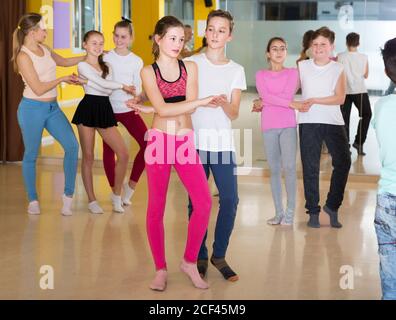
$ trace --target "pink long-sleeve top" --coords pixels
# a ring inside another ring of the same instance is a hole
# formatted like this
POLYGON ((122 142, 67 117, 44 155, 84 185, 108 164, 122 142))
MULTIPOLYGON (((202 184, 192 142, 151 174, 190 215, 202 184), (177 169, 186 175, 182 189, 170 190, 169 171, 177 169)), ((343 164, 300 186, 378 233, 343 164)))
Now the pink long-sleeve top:
POLYGON ((270 129, 296 127, 296 117, 295 110, 289 107, 290 102, 292 101, 296 92, 299 80, 298 70, 295 68, 286 68, 280 71, 260 70, 256 73, 256 87, 260 97, 263 102, 263 108, 261 114, 261 126, 263 132, 270 129))

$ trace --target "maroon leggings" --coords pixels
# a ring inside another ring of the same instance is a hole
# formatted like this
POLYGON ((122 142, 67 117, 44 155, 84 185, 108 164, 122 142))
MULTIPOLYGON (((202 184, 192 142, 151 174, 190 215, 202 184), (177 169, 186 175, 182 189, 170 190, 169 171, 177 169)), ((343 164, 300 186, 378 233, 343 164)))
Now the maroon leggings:
MULTIPOLYGON (((136 156, 134 160, 130 178, 129 179, 137 183, 145 167, 144 154, 147 142, 144 139, 147 128, 142 118, 138 115, 132 111, 125 113, 116 113, 115 117, 117 121, 123 124, 130 134, 136 140, 140 147, 140 149, 136 156)), ((103 160, 105 172, 108 180, 111 187, 114 187, 115 171, 115 154, 113 150, 103 141, 103 160)))

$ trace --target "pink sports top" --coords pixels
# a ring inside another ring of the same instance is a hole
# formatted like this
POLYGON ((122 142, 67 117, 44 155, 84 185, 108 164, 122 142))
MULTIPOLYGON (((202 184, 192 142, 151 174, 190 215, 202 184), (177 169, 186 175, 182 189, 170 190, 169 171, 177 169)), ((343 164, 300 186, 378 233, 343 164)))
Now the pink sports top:
POLYGON ((152 64, 156 77, 157 84, 160 91, 166 103, 171 103, 185 101, 186 97, 187 70, 182 60, 178 60, 179 66, 180 74, 179 78, 175 81, 171 82, 164 79, 161 74, 159 67, 156 62, 152 64))

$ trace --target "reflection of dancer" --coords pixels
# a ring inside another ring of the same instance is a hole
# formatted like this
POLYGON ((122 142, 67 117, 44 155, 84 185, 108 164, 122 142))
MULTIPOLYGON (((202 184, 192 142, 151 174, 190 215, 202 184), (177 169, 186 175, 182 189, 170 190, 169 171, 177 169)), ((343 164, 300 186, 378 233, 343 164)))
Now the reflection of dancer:
POLYGON ((292 100, 299 85, 299 80, 297 68, 284 68, 284 64, 287 54, 287 46, 285 40, 278 37, 271 38, 267 45, 266 55, 270 68, 269 70, 261 70, 256 73, 256 85, 260 98, 259 102, 254 106, 253 111, 262 112, 261 121, 265 150, 271 174, 271 187, 275 210, 275 216, 267 221, 273 225, 281 224, 286 225, 292 225, 294 217, 296 190, 296 164, 297 138, 295 109, 303 107, 303 103, 292 100), (285 211, 282 202, 282 170, 284 171, 285 177, 285 183, 287 194, 287 206, 285 211))
MULTIPOLYGON (((375 218, 375 226, 379 248, 380 266, 380 273, 383 299, 396 300, 396 195, 396 145, 395 134, 396 112, 395 106, 396 102, 396 95, 390 95, 380 99, 376 104, 372 123, 375 129, 379 147, 381 164, 382 164, 381 175, 379 182, 375 218)), ((385 67, 385 71, 391 81, 396 82, 396 61, 395 57, 396 47, 396 38, 385 43, 382 53, 385 67)))
POLYGON ((346 38, 347 51, 339 54, 337 60, 344 65, 347 80, 346 93, 347 93, 345 101, 341 107, 348 139, 349 142, 349 130, 350 116, 352 103, 357 107, 360 119, 359 122, 356 136, 352 146, 357 149, 359 155, 366 155, 363 151, 363 145, 366 139, 372 113, 369 99, 366 87, 364 81, 368 76, 368 60, 367 55, 357 52, 360 36, 356 33, 349 33, 346 38))
MULTIPOLYGON (((208 45, 206 52, 189 58, 198 65, 199 97, 204 97, 208 95, 222 95, 214 102, 220 107, 214 108, 199 107, 192 115, 193 126, 196 133, 196 147, 199 152, 207 177, 212 172, 219 194, 219 202, 220 206, 218 211, 212 255, 210 261, 220 272, 225 279, 231 281, 238 281, 238 276, 231 268, 225 259, 228 246, 237 212, 238 198, 235 152, 231 122, 238 117, 241 97, 241 91, 246 89, 246 84, 244 68, 225 56, 225 46, 232 38, 233 18, 229 12, 221 10, 214 10, 207 16, 207 25, 205 34, 208 45)), ((205 276, 208 265, 208 251, 205 243, 206 235, 199 253, 198 268, 202 276, 205 276)), ((189 206, 189 215, 195 208, 195 204, 190 201, 189 206)))
POLYGON ((65 185, 63 198, 63 207, 61 213, 65 215, 71 215, 72 197, 74 192, 78 155, 78 143, 67 119, 61 110, 56 100, 57 94, 56 86, 63 81, 72 84, 78 77, 68 76, 56 78, 56 66, 72 66, 83 60, 84 56, 66 59, 58 55, 43 44, 47 34, 45 25, 40 14, 31 13, 23 16, 19 21, 18 26, 13 35, 13 55, 14 69, 21 74, 25 83, 23 97, 18 108, 18 122, 21 128, 25 148, 22 167, 25 185, 29 199, 28 214, 39 214, 40 210, 36 186, 36 161, 41 142, 42 135, 44 128, 61 144, 65 152, 64 161, 65 185))
POLYGON ((205 233, 208 224, 211 205, 211 199, 208 186, 202 165, 194 146, 192 126, 190 114, 200 105, 208 106, 215 96, 197 100, 197 69, 195 63, 182 61, 177 59, 183 47, 184 31, 182 22, 171 16, 165 16, 157 22, 154 33, 153 52, 156 61, 152 65, 144 67, 141 73, 144 89, 153 107, 144 107, 129 100, 128 105, 138 111, 145 112, 155 111, 152 128, 148 135, 148 143, 145 154, 146 168, 149 192, 147 215, 147 232, 156 270, 156 275, 150 286, 152 290, 165 291, 167 280, 167 265, 165 257, 164 229, 163 220, 168 185, 172 166, 174 167, 194 204, 194 210, 188 225, 187 241, 183 260, 180 267, 182 271, 188 275, 196 288, 207 289, 208 285, 199 275, 196 264, 199 248, 205 233))
POLYGON ((335 34, 325 26, 315 31, 312 40, 312 49, 313 59, 301 61, 299 67, 303 101, 310 111, 299 113, 299 130, 301 157, 303 168, 303 178, 307 212, 310 216, 308 227, 319 228, 319 214, 321 210, 319 203, 319 182, 320 158, 322 142, 326 143, 332 158, 333 169, 330 188, 325 205, 323 209, 330 217, 331 226, 337 228, 343 227, 338 221, 338 210, 342 203, 351 162, 347 139, 345 131, 343 118, 341 113, 340 106, 345 100, 345 77, 342 64, 330 60, 329 56, 334 47, 335 34))
POLYGON ((304 33, 302 43, 302 50, 298 59, 296 62, 297 64, 301 61, 310 59, 312 55, 311 50, 312 36, 314 32, 314 30, 309 30, 304 33))
POLYGON ((98 131, 102 138, 117 155, 117 162, 115 170, 115 180, 113 190, 114 194, 112 198, 114 212, 123 212, 121 200, 121 192, 122 184, 125 174, 128 161, 128 152, 124 142, 119 132, 116 127, 117 123, 109 100, 109 96, 113 90, 122 89, 130 93, 134 93, 134 88, 111 80, 112 76, 112 71, 102 58, 104 41, 103 36, 100 32, 92 30, 86 33, 83 40, 83 47, 87 52, 87 56, 86 60, 78 64, 79 80, 84 86, 85 96, 80 102, 73 117, 72 122, 77 125, 82 151, 82 159, 81 168, 83 181, 88 197, 89 203, 88 207, 91 212, 96 214, 104 212, 96 200, 93 185, 93 177, 92 170, 94 158, 95 131, 98 131))
MULTIPOLYGON (((141 91, 141 83, 140 72, 143 66, 142 59, 130 51, 128 47, 132 42, 134 37, 132 25, 130 21, 124 20, 115 24, 113 34, 113 40, 116 48, 104 56, 104 61, 108 63, 113 71, 113 80, 118 82, 127 83, 135 87, 137 93, 141 93, 135 98, 137 103, 145 101, 145 95, 141 91)), ((137 183, 144 169, 144 152, 146 145, 144 138, 147 128, 142 118, 124 104, 131 96, 126 92, 122 90, 113 90, 110 96, 110 100, 116 120, 122 123, 128 131, 135 139, 139 145, 140 149, 133 162, 133 166, 130 175, 129 182, 124 184, 122 202, 127 205, 131 204, 130 200, 134 192, 137 183)), ((115 155, 113 150, 103 140, 103 160, 105 172, 110 185, 113 189, 115 185, 115 155)), ((113 192, 112 198, 116 197, 113 192)))

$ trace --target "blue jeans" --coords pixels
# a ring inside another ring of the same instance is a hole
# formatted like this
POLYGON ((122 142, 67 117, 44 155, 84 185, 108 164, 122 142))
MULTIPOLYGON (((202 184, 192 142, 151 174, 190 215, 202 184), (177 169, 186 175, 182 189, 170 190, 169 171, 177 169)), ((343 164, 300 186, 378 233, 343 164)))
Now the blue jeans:
POLYGON ((377 194, 377 202, 375 216, 375 227, 379 248, 378 250, 380 259, 380 273, 382 292, 384 300, 396 300, 396 195, 394 195, 389 193, 377 194))
MULTIPOLYGON (((219 210, 216 223, 213 247, 213 256, 217 258, 221 258, 225 257, 229 242, 230 237, 233 229, 239 200, 238 198, 235 153, 230 151, 222 152, 211 152, 200 150, 198 150, 207 177, 208 179, 211 171, 213 175, 215 183, 219 192, 219 210)), ((208 251, 206 245, 207 231, 206 233, 199 252, 198 259, 208 259, 208 251)), ((191 216, 193 207, 190 198, 188 207, 189 211, 189 216, 191 216)))
POLYGON ((64 161, 65 185, 64 193, 68 196, 72 196, 74 191, 77 168, 79 146, 70 124, 56 101, 50 102, 43 102, 23 97, 20 103, 17 112, 18 122, 21 129, 25 150, 22 165, 23 174, 25 185, 28 195, 29 201, 37 200, 38 198, 36 187, 36 161, 41 143, 42 135, 44 128, 61 144, 65 152, 64 161))

